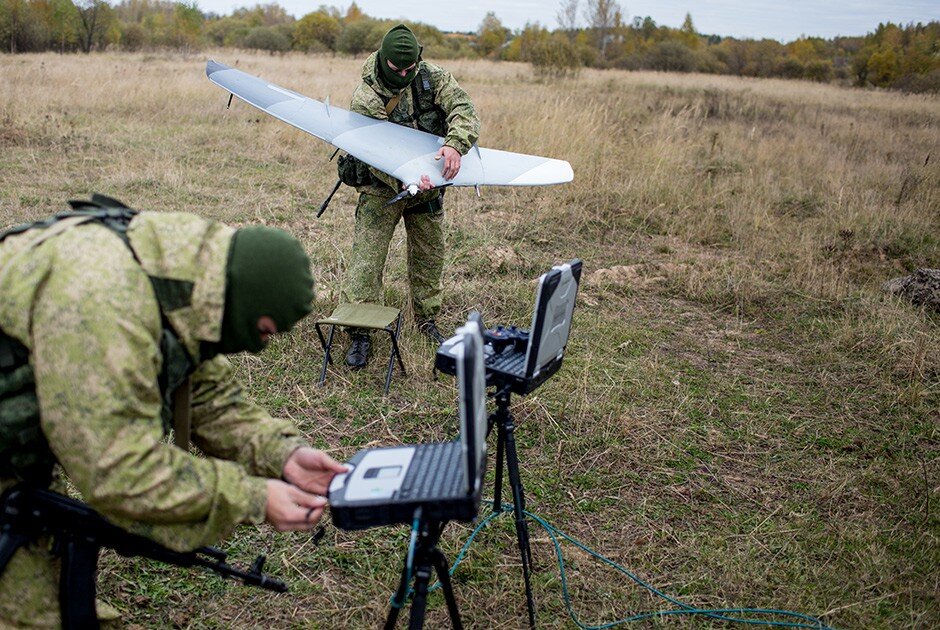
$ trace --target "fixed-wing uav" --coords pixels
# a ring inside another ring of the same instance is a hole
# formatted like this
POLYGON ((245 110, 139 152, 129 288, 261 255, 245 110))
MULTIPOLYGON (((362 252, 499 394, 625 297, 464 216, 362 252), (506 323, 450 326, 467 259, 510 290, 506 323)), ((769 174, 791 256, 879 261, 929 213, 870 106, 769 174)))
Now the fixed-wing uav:
POLYGON ((444 142, 443 138, 412 128, 386 121, 375 119, 312 99, 241 71, 210 60, 205 68, 209 80, 249 104, 350 154, 369 165, 403 182, 404 189, 399 197, 417 194, 422 175, 427 175, 434 187, 495 185, 508 186, 537 186, 570 182, 573 178, 572 168, 567 161, 490 149, 473 146, 467 155, 463 156, 458 174, 450 181, 442 177, 442 163, 434 159, 444 142))

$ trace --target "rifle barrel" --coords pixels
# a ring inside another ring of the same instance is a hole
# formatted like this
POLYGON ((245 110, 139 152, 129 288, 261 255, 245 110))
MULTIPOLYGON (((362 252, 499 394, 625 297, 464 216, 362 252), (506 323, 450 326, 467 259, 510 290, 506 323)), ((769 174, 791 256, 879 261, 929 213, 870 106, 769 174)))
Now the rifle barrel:
POLYGON ((332 190, 328 196, 321 205, 316 215, 319 219, 326 210, 330 203, 333 197, 341 185, 342 181, 338 179, 332 190))
POLYGON ((288 588, 285 583, 261 572, 263 561, 247 571, 231 566, 226 561, 227 553, 214 547, 204 547, 188 552, 174 551, 150 539, 127 531, 111 523, 86 504, 57 493, 42 489, 19 485, 5 492, 0 500, 0 573, 15 550, 42 535, 49 535, 92 548, 107 547, 126 557, 142 557, 181 567, 201 566, 222 576, 240 580, 245 584, 277 592, 286 592, 288 588))

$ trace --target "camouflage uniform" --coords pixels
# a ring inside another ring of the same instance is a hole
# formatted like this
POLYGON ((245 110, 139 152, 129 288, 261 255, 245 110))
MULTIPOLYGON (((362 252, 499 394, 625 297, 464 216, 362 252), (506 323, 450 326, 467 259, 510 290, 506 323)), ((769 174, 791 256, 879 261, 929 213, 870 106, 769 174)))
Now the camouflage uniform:
MULTIPOLYGON (((75 225, 71 218, 47 228, 9 237, 0 246, 0 329, 27 347, 35 377, 42 429, 53 453, 87 503, 115 523, 179 551, 217 542, 240 523, 261 523, 265 517, 266 477, 279 477, 289 453, 305 443, 292 423, 275 419, 245 400, 227 359, 221 355, 199 362, 201 343, 219 340, 224 301, 227 258, 234 229, 187 214, 142 213, 133 219, 128 230, 130 249, 113 231, 99 224, 75 225), (193 282, 190 303, 164 314, 198 366, 192 377, 192 442, 210 457, 197 457, 166 442, 161 412, 160 371, 161 312, 148 276, 193 282)), ((18 550, 0 579, 0 625, 58 626, 58 563, 45 544, 18 550)), ((0 490, 10 487, 16 480, 0 477, 0 490)))
MULTIPOLYGON (((401 183, 391 176, 370 168, 375 183, 357 187, 360 196, 356 211, 355 235, 344 295, 346 301, 382 303, 382 277, 390 242, 396 225, 403 216, 408 240, 408 271, 415 316, 418 320, 433 319, 441 307, 441 280, 444 259, 443 208, 436 202, 441 191, 426 191, 385 208, 385 203, 401 190, 401 183)), ((413 81, 422 81, 422 71, 429 77, 435 103, 445 127, 435 133, 444 136, 445 144, 465 155, 478 138, 480 123, 473 105, 468 96, 449 72, 431 63, 418 61, 419 73, 413 81)), ((414 91, 409 85, 401 93, 401 100, 390 114, 386 114, 386 103, 397 94, 385 86, 378 76, 376 66, 378 53, 373 53, 362 67, 362 81, 355 91, 350 110, 375 118, 417 128, 420 124, 415 119, 414 91)))

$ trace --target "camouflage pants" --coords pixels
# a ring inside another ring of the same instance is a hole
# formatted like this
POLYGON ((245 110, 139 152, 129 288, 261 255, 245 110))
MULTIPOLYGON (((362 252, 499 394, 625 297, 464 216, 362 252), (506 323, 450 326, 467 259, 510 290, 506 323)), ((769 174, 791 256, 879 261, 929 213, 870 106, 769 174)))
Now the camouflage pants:
POLYGON ((441 307, 441 282, 445 252, 443 228, 444 211, 414 211, 421 207, 405 208, 404 201, 385 208, 386 198, 362 193, 357 206, 353 248, 343 292, 344 301, 383 304, 383 275, 390 243, 396 226, 403 216, 407 239, 407 253, 408 273, 412 303, 416 320, 434 319, 441 307))

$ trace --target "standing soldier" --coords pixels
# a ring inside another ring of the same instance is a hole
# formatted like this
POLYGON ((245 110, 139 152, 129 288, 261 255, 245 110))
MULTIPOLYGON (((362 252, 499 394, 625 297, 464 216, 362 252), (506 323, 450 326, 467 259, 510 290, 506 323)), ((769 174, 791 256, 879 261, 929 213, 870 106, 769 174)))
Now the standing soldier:
MULTIPOLYGON (((402 182, 346 155, 339 163, 339 176, 344 183, 356 187, 360 195, 356 210, 354 242, 344 292, 346 301, 382 303, 382 279, 390 242, 397 224, 403 216, 407 235, 408 272, 413 309, 419 331, 437 343, 444 341, 434 321, 441 307, 441 281, 445 251, 443 228, 443 189, 433 189, 427 176, 422 178, 419 194, 385 206, 402 189, 402 182)), ((362 70, 362 81, 353 94, 351 110, 364 115, 419 129, 445 138, 436 159, 442 160, 442 175, 453 180, 460 168, 461 156, 466 154, 478 138, 480 123, 470 98, 448 71, 421 59, 421 48, 410 28, 400 24, 386 33, 380 49, 367 58, 362 70)), ((360 368, 366 364, 370 346, 369 337, 364 331, 353 329, 346 359, 351 367, 360 368)))
MULTIPOLYGON (((281 531, 310 529, 323 513, 328 482, 345 467, 308 445, 292 422, 275 419, 245 399, 225 354, 262 351, 272 334, 287 331, 311 310, 313 287, 310 263, 300 243, 283 231, 264 227, 233 228, 189 214, 136 212, 111 199, 96 195, 91 202, 73 202, 74 211, 0 235, 0 491, 21 483, 63 489, 53 470, 58 463, 89 505, 117 525, 181 552, 217 542, 238 524, 268 522, 281 531), (207 457, 190 454, 189 438, 207 457), (165 441, 173 427, 176 445, 165 441)), ((59 626, 59 561, 45 536, 16 551, 0 578, 0 625, 59 626)))

